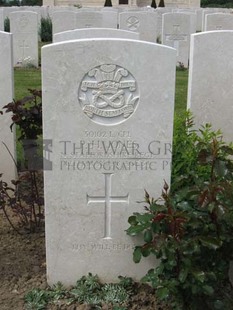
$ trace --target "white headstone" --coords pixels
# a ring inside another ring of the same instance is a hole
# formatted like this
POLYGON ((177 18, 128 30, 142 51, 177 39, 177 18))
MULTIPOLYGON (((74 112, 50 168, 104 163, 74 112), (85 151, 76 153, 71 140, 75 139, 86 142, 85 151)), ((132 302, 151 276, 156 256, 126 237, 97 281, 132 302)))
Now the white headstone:
POLYGON ((103 24, 102 24, 104 28, 113 28, 117 29, 118 27, 118 12, 112 11, 103 11, 101 12, 103 20, 103 24))
POLYGON ((170 7, 171 8, 164 7, 160 7, 155 10, 157 15, 157 36, 159 40, 160 44, 162 40, 162 16, 163 14, 172 12, 174 10, 170 7))
POLYGON ((202 12, 202 31, 204 31, 205 23, 205 17, 207 14, 222 13, 230 13, 229 9, 223 8, 205 8, 207 9, 203 9, 202 12))
POLYGON ((190 108, 194 115, 197 128, 206 123, 212 123, 214 129, 221 129, 224 134, 224 139, 229 142, 233 140, 233 134, 232 130, 233 126, 233 106, 232 102, 233 94, 233 89, 232 85, 233 81, 233 64, 232 60, 233 40, 233 31, 212 31, 203 33, 197 34, 191 36, 190 66, 189 73, 188 100, 188 108, 190 108))
POLYGON ((76 13, 76 27, 77 29, 84 28, 102 28, 103 26, 103 15, 101 12, 87 11, 81 11, 76 13))
POLYGON ((190 15, 191 17, 191 33, 196 33, 197 29, 197 17, 196 10, 192 9, 175 9, 174 8, 173 13, 185 13, 190 15))
POLYGON ((183 64, 186 68, 188 65, 189 54, 190 34, 192 33, 192 29, 191 16, 185 13, 166 13, 162 15, 163 21, 163 25, 162 44, 176 48, 177 52, 177 62, 183 64))
POLYGON ((201 0, 164 0, 165 4, 166 7, 170 7, 185 8, 199 8, 201 3, 201 0))
POLYGON ((53 34, 69 30, 71 30, 75 29, 76 25, 76 13, 75 13, 71 11, 55 11, 52 16, 52 24, 53 34))
POLYGON ((233 14, 217 13, 213 13, 215 14, 206 14, 205 17, 205 24, 204 29, 205 31, 224 30, 233 30, 233 14))
MULTIPOLYGON (((10 113, 4 113, 4 114, 0 116, 0 173, 3 173, 3 180, 9 183, 7 185, 11 185, 10 181, 16 178, 15 165, 11 157, 11 155, 15 158, 15 133, 10 130, 10 126, 12 122, 10 113), (11 154, 7 151, 7 147, 11 154)), ((0 75, 0 94, 1 92, 0 101, 0 112, 4 106, 13 100, 13 75, 12 52, 12 35, 8 33, 2 32, 0 30, 0 68, 1 66, 0 75)))
POLYGON ((8 17, 9 18, 10 13, 18 11, 20 11, 20 7, 4 7, 4 18, 8 17))
POLYGON ((49 284, 60 281, 66 285, 74 284, 78 278, 90 272, 98 274, 103 281, 116 281, 119 275, 131 276, 138 281, 150 268, 154 268, 155 262, 153 258, 145 259, 139 266, 132 262, 132 248, 139 240, 126 235, 125 230, 128 226, 127 219, 133 212, 142 211, 144 207, 136 201, 142 201, 145 189, 156 197, 160 197, 164 179, 170 182, 170 163, 171 157, 170 148, 172 140, 175 80, 176 50, 164 46, 141 41, 110 38, 69 41, 53 44, 42 48, 42 71, 44 139, 52 139, 52 171, 45 171, 46 232, 47 256, 47 275, 49 284))
POLYGON ((203 9, 201 8, 197 9, 195 11, 197 15, 197 26, 196 31, 201 32, 203 28, 202 23, 203 9))
POLYGON ((135 32, 117 29, 97 28, 87 28, 83 29, 76 29, 71 31, 67 31, 55 34, 54 33, 53 40, 54 43, 63 41, 72 40, 82 39, 95 38, 121 38, 139 40, 139 34, 135 32))
POLYGON ((43 0, 43 6, 52 6, 52 8, 55 4, 55 0, 43 0))
POLYGON ((42 6, 41 9, 41 17, 46 18, 50 17, 49 16, 49 7, 47 6, 42 6))
POLYGON ((4 18, 3 9, 0 9, 0 31, 4 31, 4 18))
POLYGON ((138 32, 141 40, 152 42, 156 43, 157 39, 157 14, 154 12, 145 11, 139 12, 133 12, 127 11, 129 12, 123 12, 119 14, 119 28, 125 30, 138 32))
POLYGON ((14 65, 21 66, 25 66, 29 65, 38 66, 38 15, 34 12, 24 11, 22 12, 14 12, 10 13, 10 30, 13 35, 13 61, 14 65))

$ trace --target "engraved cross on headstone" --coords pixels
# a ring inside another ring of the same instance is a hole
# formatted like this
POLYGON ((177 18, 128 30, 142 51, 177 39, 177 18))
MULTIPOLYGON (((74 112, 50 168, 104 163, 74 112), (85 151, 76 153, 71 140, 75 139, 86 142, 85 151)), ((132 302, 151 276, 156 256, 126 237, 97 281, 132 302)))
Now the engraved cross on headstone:
POLYGON ((165 35, 165 39, 168 41, 173 41, 173 46, 177 51, 177 56, 179 56, 179 42, 182 41, 187 41, 187 37, 189 37, 185 34, 181 34, 180 31, 180 25, 173 25, 173 33, 171 34, 167 34, 165 35))
POLYGON ((124 196, 112 196, 111 191, 112 193, 112 186, 111 179, 113 174, 111 173, 104 173, 105 179, 105 195, 103 196, 91 196, 87 194, 87 203, 105 203, 105 226, 104 239, 112 239, 111 236, 111 209, 112 203, 129 203, 129 194, 128 194, 124 196))
POLYGON ((23 40, 22 44, 18 46, 21 48, 22 48, 22 62, 25 58, 25 49, 29 48, 29 46, 25 44, 25 40, 23 40))

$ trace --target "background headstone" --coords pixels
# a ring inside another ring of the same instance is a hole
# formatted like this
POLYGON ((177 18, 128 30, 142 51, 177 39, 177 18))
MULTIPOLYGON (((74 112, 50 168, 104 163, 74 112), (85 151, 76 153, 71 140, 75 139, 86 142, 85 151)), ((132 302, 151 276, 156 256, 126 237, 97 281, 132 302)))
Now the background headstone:
POLYGON ((193 113, 195 118, 194 120, 197 128, 206 123, 211 123, 214 129, 222 129, 224 136, 224 140, 229 142, 233 141, 233 106, 232 102, 233 94, 233 89, 232 85, 233 79, 233 64, 232 60, 233 40, 233 31, 213 31, 197 34, 191 36, 190 66, 189 73, 188 98, 188 107, 193 113))
POLYGON ((103 26, 103 15, 101 12, 87 11, 81 11, 76 13, 76 27, 74 27, 78 29, 83 28, 102 28, 103 26))
POLYGON ((77 29, 70 31, 61 32, 61 33, 54 34, 53 39, 54 43, 63 41, 80 39, 95 38, 121 38, 139 40, 139 34, 135 32, 132 32, 124 30, 117 29, 97 28, 86 28, 84 29, 77 29))
POLYGON ((206 14, 205 17, 205 22, 204 31, 226 30, 233 30, 233 14, 217 13, 213 13, 215 14, 206 14))
POLYGON ((38 66, 38 15, 34 12, 25 11, 21 12, 14 12, 10 13, 10 31, 13 35, 13 61, 14 65, 25 66, 29 65, 38 66))
POLYGON ((184 13, 166 13, 162 15, 163 23, 162 44, 176 48, 177 52, 177 62, 182 64, 186 67, 188 67, 189 54, 190 36, 192 30, 191 15, 184 13))
POLYGON ((205 23, 205 17, 207 14, 222 13, 230 13, 230 10, 226 8, 206 8, 202 10, 202 31, 204 31, 205 23))
POLYGON ((52 24, 53 34, 69 30, 75 29, 76 25, 76 13, 75 13, 71 11, 55 11, 52 16, 52 24))
POLYGON ((4 31, 4 14, 3 9, 0 8, 0 31, 4 31))
POLYGON ((129 12, 123 12, 119 14, 119 28, 125 30, 138 32, 141 40, 152 42, 156 43, 157 39, 157 15, 156 13, 147 11, 137 12, 131 11, 133 12, 127 11, 129 12))
POLYGON ((164 0, 166 8, 167 7, 171 7, 186 8, 199 8, 201 4, 201 0, 164 0))
POLYGON ((78 278, 90 272, 98 275, 102 281, 116 281, 119 275, 129 276, 139 280, 150 268, 154 268, 156 262, 154 258, 147 258, 137 266, 132 260, 132 249, 139 240, 127 236, 125 230, 128 226, 127 219, 133 212, 142 211, 145 206, 136 202, 144 199, 144 188, 155 197, 159 197, 165 180, 170 181, 170 169, 174 103, 176 51, 164 46, 141 41, 121 39, 89 39, 56 43, 42 48, 42 71, 44 139, 52 139, 53 148, 52 159, 53 169, 44 173, 45 180, 47 267, 48 284, 60 281, 66 285, 74 284, 78 278))
POLYGON ((118 12, 112 11, 104 11, 100 12, 102 13, 103 22, 102 26, 105 28, 113 28, 117 29, 118 27, 118 12))
POLYGON ((157 17, 157 36, 161 44, 162 38, 162 16, 163 14, 172 12, 174 10, 170 7, 171 8, 165 7, 159 7, 154 11, 156 11, 157 17))
MULTIPOLYGON (((0 112, 4 106, 13 100, 13 75, 12 52, 12 35, 8 33, 2 32, 0 31, 0 89, 0 112)), ((4 114, 0 116, 0 173, 3 173, 3 180, 7 182, 11 185, 10 181, 16 178, 16 174, 15 165, 9 153, 3 143, 4 142, 12 155, 15 159, 15 134, 14 129, 11 133, 10 126, 12 122, 10 113, 5 113, 4 109, 4 114)))

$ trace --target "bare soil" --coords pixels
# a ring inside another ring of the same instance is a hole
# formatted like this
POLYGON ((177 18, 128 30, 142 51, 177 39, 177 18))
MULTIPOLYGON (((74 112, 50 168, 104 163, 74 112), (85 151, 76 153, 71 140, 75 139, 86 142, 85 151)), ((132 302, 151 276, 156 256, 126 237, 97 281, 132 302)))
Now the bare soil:
POLYGON ((37 233, 20 236, 11 228, 4 215, 0 211, 0 292, 0 310, 24 310, 24 294, 28 291, 35 287, 45 289, 47 284, 46 283, 45 245, 44 233, 37 233))
MULTIPOLYGON (((14 231, 9 224, 4 215, 0 211, 0 295, 0 310, 25 310, 24 299, 25 292, 26 293, 34 288, 46 289, 47 285, 46 280, 45 237, 43 233, 24 234, 26 235, 21 236, 14 231)), ((138 285, 137 294, 131 297, 128 308, 134 310, 165 310, 165 307, 160 306, 156 301, 153 289, 146 285, 138 285)), ((88 305, 83 305, 73 304, 69 306, 60 304, 60 305, 49 305, 46 310, 55 310, 59 309, 70 310, 86 310, 95 309, 88 305)), ((113 308, 107 305, 103 305, 101 309, 110 310, 113 308)))

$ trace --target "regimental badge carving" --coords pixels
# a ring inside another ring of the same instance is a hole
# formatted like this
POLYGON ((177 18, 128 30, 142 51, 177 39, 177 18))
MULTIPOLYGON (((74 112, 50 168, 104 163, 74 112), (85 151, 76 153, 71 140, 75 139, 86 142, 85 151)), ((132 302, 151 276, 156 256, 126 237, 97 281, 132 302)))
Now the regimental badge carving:
POLYGON ((79 87, 79 99, 83 112, 96 123, 107 125, 113 125, 118 124, 128 119, 132 115, 136 108, 139 100, 139 93, 137 84, 135 79, 128 70, 119 66, 112 64, 105 64, 94 68, 85 75, 79 87))
POLYGON ((139 27, 139 20, 138 18, 134 16, 130 16, 127 20, 127 25, 130 30, 133 31, 137 30, 139 27))

